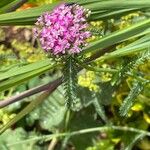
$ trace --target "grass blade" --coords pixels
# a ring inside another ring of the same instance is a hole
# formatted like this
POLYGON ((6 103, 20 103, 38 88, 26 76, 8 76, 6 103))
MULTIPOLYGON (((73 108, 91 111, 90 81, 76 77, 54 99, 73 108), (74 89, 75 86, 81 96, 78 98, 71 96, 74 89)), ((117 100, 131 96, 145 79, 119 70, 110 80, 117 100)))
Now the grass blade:
POLYGON ((22 5, 29 0, 14 0, 13 2, 9 3, 0 9, 0 13, 4 13, 13 11, 20 7, 22 5))
POLYGON ((93 52, 91 53, 95 52, 99 51, 99 50, 110 46, 118 43, 122 41, 127 40, 133 36, 134 36, 145 31, 145 30, 149 28, 150 24, 150 19, 147 19, 147 20, 137 23, 131 26, 121 30, 115 32, 111 34, 106 36, 101 39, 91 43, 91 44, 84 49, 81 53, 86 54, 84 53, 93 52))

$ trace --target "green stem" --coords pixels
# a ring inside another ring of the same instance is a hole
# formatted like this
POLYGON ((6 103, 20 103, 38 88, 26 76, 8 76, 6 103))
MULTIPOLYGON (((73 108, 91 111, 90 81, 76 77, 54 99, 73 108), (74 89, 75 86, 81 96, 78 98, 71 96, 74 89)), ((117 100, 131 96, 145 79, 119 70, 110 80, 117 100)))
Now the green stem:
MULTIPOLYGON (((120 70, 116 69, 102 68, 94 67, 89 66, 78 60, 76 60, 81 67, 91 71, 100 72, 98 73, 105 72, 113 73, 120 72, 118 71, 120 70)), ((145 79, 143 78, 130 73, 127 73, 125 74, 136 79, 141 82, 150 83, 150 80, 145 79)))
POLYGON ((150 132, 145 131, 143 130, 130 127, 124 126, 126 127, 118 126, 103 126, 105 127, 100 127, 92 128, 84 129, 76 131, 74 131, 70 133, 66 132, 67 133, 52 134, 50 135, 40 136, 28 139, 23 141, 10 144, 8 144, 9 147, 12 146, 20 144, 29 143, 34 141, 45 140, 43 141, 48 141, 54 138, 62 137, 67 136, 72 136, 84 134, 94 132, 98 132, 111 130, 115 130, 127 132, 132 132, 140 134, 144 134, 146 136, 150 136, 150 132))
POLYGON ((119 71, 116 69, 102 68, 92 67, 88 65, 85 64, 77 59, 76 60, 81 67, 86 69, 89 70, 97 72, 106 72, 115 73, 119 71))
POLYGON ((145 79, 136 75, 130 73, 126 73, 126 75, 130 75, 129 76, 134 78, 141 82, 148 83, 150 83, 150 80, 145 79))

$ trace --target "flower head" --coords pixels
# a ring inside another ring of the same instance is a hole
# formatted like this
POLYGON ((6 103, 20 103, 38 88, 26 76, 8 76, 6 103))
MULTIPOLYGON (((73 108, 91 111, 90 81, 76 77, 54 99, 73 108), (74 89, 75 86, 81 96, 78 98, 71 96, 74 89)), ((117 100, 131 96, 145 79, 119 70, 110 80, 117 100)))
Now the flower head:
POLYGON ((86 39, 90 37, 91 33, 85 30, 89 26, 86 22, 86 12, 84 8, 80 6, 75 4, 71 5, 62 4, 56 8, 51 12, 47 12, 42 15, 38 18, 36 23, 36 27, 34 30, 34 35, 39 38, 42 48, 47 52, 49 52, 55 55, 69 54, 73 54, 78 53, 82 50, 82 47, 86 45, 86 39))

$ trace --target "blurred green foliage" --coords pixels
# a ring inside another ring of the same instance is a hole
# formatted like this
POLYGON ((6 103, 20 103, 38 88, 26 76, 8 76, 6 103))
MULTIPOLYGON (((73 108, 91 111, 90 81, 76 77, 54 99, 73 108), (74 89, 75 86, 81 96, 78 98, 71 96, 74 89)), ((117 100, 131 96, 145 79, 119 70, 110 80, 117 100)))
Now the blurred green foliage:
MULTIPOLYGON (((78 87, 80 91, 79 93, 82 100, 75 108, 78 112, 73 112, 66 110, 65 103, 64 92, 61 86, 38 107, 25 117, 15 124, 15 126, 3 133, 0 138, 0 149, 3 150, 7 149, 12 150, 26 149, 30 150, 42 150, 46 149, 50 146, 54 139, 53 139, 51 143, 45 142, 44 139, 38 142, 32 141, 24 144, 14 145, 12 144, 21 141, 26 140, 35 136, 41 136, 46 134, 77 130, 99 126, 106 124, 112 124, 126 126, 131 126, 139 129, 148 130, 150 123, 150 84, 144 86, 144 90, 135 98, 135 102, 128 113, 126 118, 121 117, 118 112, 123 101, 129 94, 135 81, 133 76, 127 76, 122 79, 117 73, 92 71, 85 68, 78 76, 78 87), (97 96, 97 92, 100 92, 100 97, 97 96), (101 108, 101 104, 103 104, 104 108, 101 108)), ((32 27, 0 27, 0 72, 1 72, 11 65, 34 63, 39 60, 43 60, 47 57, 43 52, 32 36, 32 27), (10 31, 11 36, 7 36, 6 30, 10 31), (24 38, 17 40, 19 35, 24 38), (13 37, 12 33, 17 36, 13 37), (21 31, 19 34, 16 32, 21 31)), ((78 150, 108 150, 123 149, 130 150, 133 146, 142 150, 148 150, 150 146, 149 138, 140 136, 141 140, 135 146, 131 144, 138 141, 133 140, 138 136, 130 132, 112 131, 108 131, 103 133, 96 133, 80 135, 73 137, 58 138, 54 148, 60 150, 66 149, 70 150, 74 147, 78 150)), ((89 42, 95 41, 102 38, 112 32, 129 26, 138 21, 138 19, 143 19, 143 14, 140 12, 136 12, 123 16, 119 20, 112 19, 105 21, 92 21, 91 24, 93 35, 88 41, 89 42)), ((61 74, 59 70, 53 69, 51 72, 45 73, 28 81, 28 82, 0 93, 0 99, 4 99, 13 95, 18 94, 26 90, 55 79, 54 72, 58 78, 61 74)), ((12 118, 25 106, 37 96, 33 96, 30 98, 26 98, 25 101, 18 102, 0 110, 0 127, 4 126, 8 121, 12 118)), ((113 69, 117 63, 117 69, 125 68, 131 59, 138 56, 135 53, 134 55, 109 60, 102 62, 98 59, 90 65, 105 69, 113 69)), ((134 73, 142 75, 142 79, 150 80, 150 60, 144 59, 137 67, 138 72, 134 73)), ((135 38, 115 45, 115 49, 121 49, 138 38, 135 38)), ((40 5, 55 2, 50 0, 30 0, 28 1, 40 5)), ((91 55, 89 52, 86 58, 91 55)))

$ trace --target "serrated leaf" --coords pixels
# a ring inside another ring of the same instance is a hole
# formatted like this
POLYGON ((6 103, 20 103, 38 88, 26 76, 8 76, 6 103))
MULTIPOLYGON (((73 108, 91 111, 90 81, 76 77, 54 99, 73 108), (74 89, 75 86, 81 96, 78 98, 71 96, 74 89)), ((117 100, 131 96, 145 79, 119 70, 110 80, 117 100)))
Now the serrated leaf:
MULTIPOLYGON (((99 101, 97 97, 96 96, 93 102, 93 104, 95 108, 95 110, 97 113, 106 124, 108 121, 107 117, 106 116, 104 108, 101 102, 100 103, 100 99, 99 101)), ((99 96, 99 98, 100 98, 100 97, 99 96)))
MULTIPOLYGON (((107 92, 107 97, 104 96, 103 94, 106 92, 104 92, 105 90, 104 86, 103 88, 100 88, 103 89, 104 87, 104 91, 102 90, 101 91, 96 93, 92 91, 92 92, 87 89, 88 88, 81 87, 83 88, 79 87, 78 86, 79 91, 78 89, 78 97, 80 97, 81 105, 82 105, 81 108, 87 107, 93 105, 95 109, 96 112, 104 122, 108 122, 106 114, 105 115, 104 105, 108 104, 106 103, 109 103, 104 100, 107 99, 108 95, 108 94, 107 92), (105 97, 105 99, 103 99, 104 97, 105 97)), ((109 90, 107 86, 107 91, 109 90)), ((108 93, 112 94, 111 92, 108 93)), ((108 99, 111 99, 111 95, 110 98, 108 99)))
POLYGON ((55 90, 54 86, 51 90, 43 92, 42 94, 37 97, 31 102, 22 110, 12 119, 5 125, 0 130, 0 134, 2 133, 9 128, 14 124, 17 122, 30 112, 34 109, 46 99, 53 90, 55 90))
POLYGON ((65 118, 65 113, 66 115, 67 108, 65 104, 64 92, 62 87, 60 86, 56 91, 52 93, 52 94, 47 101, 44 102, 41 107, 40 115, 40 119, 39 121, 41 126, 45 129, 47 129, 51 131, 53 129, 55 129, 59 127, 59 128, 61 127, 63 122, 65 118))
POLYGON ((132 71, 136 69, 141 65, 145 63, 145 61, 150 59, 150 49, 148 49, 148 50, 143 52, 143 53, 140 54, 140 57, 139 55, 136 61, 135 61, 132 67, 132 71))
POLYGON ((43 129, 51 131, 61 127, 64 121, 65 116, 67 109, 66 104, 65 106, 65 101, 63 87, 61 86, 56 90, 43 102, 41 106, 37 108, 32 112, 31 112, 27 118, 28 123, 29 122, 32 121, 32 123, 36 120, 38 120, 38 122, 43 129))
POLYGON ((65 95, 66 99, 66 103, 68 107, 69 108, 73 109, 75 108, 75 104, 78 102, 77 97, 77 69, 76 62, 72 56, 68 56, 66 59, 66 61, 63 69, 63 73, 64 87, 65 95))
POLYGON ((132 150, 133 147, 137 142, 138 141, 144 137, 146 135, 142 133, 143 134, 138 134, 133 137, 131 141, 130 139, 130 143, 125 147, 125 150, 132 150))
POLYGON ((80 97, 81 105, 82 105, 81 108, 83 107, 87 107, 93 103, 94 99, 93 93, 91 91, 90 92, 88 88, 82 87, 79 86, 78 89, 79 89, 77 95, 78 93, 78 97, 80 97))
POLYGON ((123 103, 120 108, 120 115, 122 116, 126 116, 128 112, 132 106, 135 101, 136 97, 141 93, 144 87, 144 84, 140 83, 142 82, 137 81, 135 82, 134 82, 133 86, 128 95, 124 100, 123 103))
POLYGON ((114 91, 115 93, 116 87, 117 86, 112 86, 110 82, 103 82, 105 83, 101 83, 99 84, 101 92, 100 91, 99 97, 102 104, 102 105, 106 105, 106 106, 111 104, 113 95, 114 91))
POLYGON ((12 145, 10 144, 14 143, 24 140, 28 139, 28 135, 29 136, 26 131, 22 128, 16 128, 15 130, 9 129, 4 133, 0 136, 0 149, 3 150, 27 150, 25 149, 31 150, 29 149, 36 150, 40 150, 40 147, 38 146, 33 142, 28 143, 26 144, 12 145))

